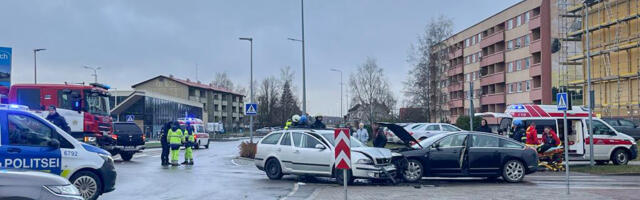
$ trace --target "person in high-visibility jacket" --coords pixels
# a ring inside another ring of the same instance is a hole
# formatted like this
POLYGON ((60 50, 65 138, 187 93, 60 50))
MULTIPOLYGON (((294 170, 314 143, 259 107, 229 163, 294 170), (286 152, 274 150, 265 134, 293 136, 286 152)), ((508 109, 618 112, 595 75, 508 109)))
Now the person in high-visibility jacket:
POLYGON ((291 125, 292 125, 292 121, 290 119, 286 121, 284 128, 284 130, 288 130, 291 125))
POLYGON ((182 145, 184 141, 184 136, 182 131, 179 127, 179 124, 175 121, 172 125, 171 129, 169 130, 167 135, 169 142, 171 150, 171 164, 174 166, 178 166, 179 152, 180 148, 182 145))
POLYGON ((194 164, 193 160, 193 156, 192 147, 195 146, 195 137, 193 132, 193 127, 191 127, 191 123, 187 121, 186 123, 184 135, 185 143, 184 142, 185 148, 185 154, 184 158, 185 160, 182 164, 190 165, 194 164))

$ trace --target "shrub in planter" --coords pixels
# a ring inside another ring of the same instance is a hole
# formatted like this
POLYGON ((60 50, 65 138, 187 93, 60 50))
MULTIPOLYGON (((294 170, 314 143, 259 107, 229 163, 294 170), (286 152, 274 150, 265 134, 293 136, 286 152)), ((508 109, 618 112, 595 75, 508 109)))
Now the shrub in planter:
POLYGON ((239 152, 241 157, 250 158, 252 159, 255 158, 256 150, 257 152, 256 146, 257 148, 256 143, 252 143, 245 141, 246 142, 242 142, 238 147, 240 152, 239 152))

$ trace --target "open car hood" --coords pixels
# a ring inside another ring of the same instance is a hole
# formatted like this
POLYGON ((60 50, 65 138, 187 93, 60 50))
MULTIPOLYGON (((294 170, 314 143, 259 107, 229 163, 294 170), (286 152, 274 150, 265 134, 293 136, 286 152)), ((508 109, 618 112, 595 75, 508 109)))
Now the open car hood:
POLYGON ((401 126, 391 123, 384 123, 380 122, 376 124, 378 124, 381 126, 386 127, 394 133, 399 139, 403 141, 403 142, 406 146, 411 147, 412 143, 412 142, 417 143, 419 142, 413 137, 401 126))

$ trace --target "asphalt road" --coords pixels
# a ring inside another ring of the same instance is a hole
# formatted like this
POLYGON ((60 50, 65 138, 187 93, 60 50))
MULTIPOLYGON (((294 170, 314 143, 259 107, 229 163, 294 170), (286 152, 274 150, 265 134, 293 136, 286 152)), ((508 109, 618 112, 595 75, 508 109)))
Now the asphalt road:
MULTIPOLYGON (((116 190, 103 195, 100 199, 237 199, 277 199, 290 193, 294 185, 292 181, 269 181, 263 171, 258 170, 252 162, 234 159, 237 155, 237 148, 240 141, 212 143, 209 149, 194 150, 194 166, 164 167, 160 166, 160 149, 150 149, 135 155, 131 161, 127 162, 122 161, 119 156, 115 156, 117 175, 116 190)), ((182 154, 179 162, 183 161, 182 154)))
MULTIPOLYGON (((100 199, 289 199, 343 199, 343 188, 335 184, 332 179, 286 176, 277 181, 269 180, 264 173, 256 168, 252 161, 236 158, 239 141, 213 142, 210 149, 194 150, 195 166, 164 167, 160 166, 160 149, 151 149, 135 155, 131 162, 123 162, 116 155, 117 182, 115 191, 106 194, 100 199)), ((640 176, 598 176, 572 172, 572 195, 566 195, 564 173, 541 172, 527 176, 523 183, 515 184, 505 183, 499 179, 494 181, 471 178, 426 178, 416 184, 403 183, 396 185, 358 180, 355 185, 349 187, 349 199, 423 199, 428 198, 451 199, 549 199, 640 199, 636 191, 640 191, 640 176)))

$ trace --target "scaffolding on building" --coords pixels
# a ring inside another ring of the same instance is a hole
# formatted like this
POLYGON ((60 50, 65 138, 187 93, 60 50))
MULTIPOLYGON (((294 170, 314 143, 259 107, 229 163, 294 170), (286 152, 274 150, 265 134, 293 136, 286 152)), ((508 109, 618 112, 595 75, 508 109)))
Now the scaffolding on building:
MULTIPOLYGON (((577 21, 583 21, 588 9, 589 15, 589 24, 579 23, 583 25, 579 29, 566 33, 567 38, 580 38, 583 50, 574 54, 567 53, 567 57, 561 59, 563 63, 581 63, 580 67, 586 68, 584 62, 587 49, 583 49, 585 42, 590 42, 590 54, 592 74, 591 84, 594 91, 594 111, 601 116, 605 117, 610 116, 639 118, 640 112, 640 0, 602 0, 596 1, 586 9, 581 0, 558 0, 562 2, 567 2, 564 12, 559 4, 560 18, 573 18, 577 21), (590 41, 585 41, 585 32, 590 33, 590 41)), ((567 82, 567 85, 581 87, 586 91, 586 69, 582 78, 567 82)), ((584 98, 584 104, 589 99, 584 98)))

